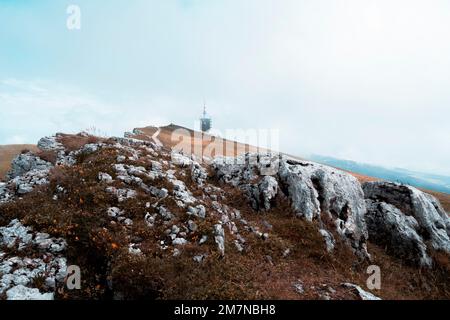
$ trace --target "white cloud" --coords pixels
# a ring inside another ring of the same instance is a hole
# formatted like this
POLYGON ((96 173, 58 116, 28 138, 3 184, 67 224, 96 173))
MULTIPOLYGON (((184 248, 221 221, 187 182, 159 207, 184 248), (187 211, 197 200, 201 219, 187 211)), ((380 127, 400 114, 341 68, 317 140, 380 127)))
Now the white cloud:
POLYGON ((158 117, 153 118, 147 114, 138 114, 123 106, 115 105, 103 102, 100 98, 73 88, 42 81, 28 81, 13 79, 2 80, 0 87, 1 122, 0 135, 0 144, 19 143, 36 143, 40 137, 58 132, 75 133, 94 127, 99 131, 111 135, 122 135, 125 130, 130 130, 136 126, 161 121, 158 117))

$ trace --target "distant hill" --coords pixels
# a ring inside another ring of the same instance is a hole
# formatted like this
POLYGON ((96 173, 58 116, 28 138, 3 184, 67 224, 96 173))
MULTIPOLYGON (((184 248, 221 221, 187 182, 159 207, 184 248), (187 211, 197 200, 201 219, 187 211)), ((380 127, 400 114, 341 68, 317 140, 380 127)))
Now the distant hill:
POLYGON ((36 145, 26 144, 19 144, 17 145, 0 145, 0 180, 2 180, 5 176, 8 171, 9 171, 11 162, 14 157, 22 152, 23 150, 38 151, 38 149, 36 145))
POLYGON ((407 184, 420 188, 427 189, 450 194, 450 177, 446 176, 417 172, 399 168, 388 168, 366 164, 348 160, 344 160, 326 156, 312 155, 310 159, 317 162, 339 168, 345 170, 385 180, 407 184))
MULTIPOLYGON (((191 141, 190 150, 184 150, 185 152, 189 151, 194 154, 200 157, 204 154, 210 154, 207 150, 215 143, 210 143, 216 141, 216 137, 211 135, 173 124, 161 127, 155 127, 151 126, 147 127, 134 129, 133 132, 127 135, 137 139, 153 141, 152 136, 155 136, 166 148, 173 148, 181 141, 172 141, 173 138, 177 137, 186 141, 191 141), (179 132, 174 137, 173 132, 179 132)), ((268 150, 247 144, 223 139, 223 143, 217 145, 222 147, 226 145, 226 147, 221 150, 211 149, 211 156, 221 155, 232 156, 243 154, 247 152, 263 152, 268 150)))

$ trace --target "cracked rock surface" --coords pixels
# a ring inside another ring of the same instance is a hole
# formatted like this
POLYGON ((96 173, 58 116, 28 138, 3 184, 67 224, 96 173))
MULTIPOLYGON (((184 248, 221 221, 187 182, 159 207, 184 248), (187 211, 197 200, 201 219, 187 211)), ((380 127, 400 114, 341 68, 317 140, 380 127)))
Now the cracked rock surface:
POLYGON ((450 219, 436 198, 413 187, 389 182, 370 182, 363 185, 364 192, 369 206, 366 217, 366 221, 369 227, 370 237, 377 243, 388 246, 396 255, 424 266, 430 266, 431 262, 428 253, 431 249, 450 253, 450 219))

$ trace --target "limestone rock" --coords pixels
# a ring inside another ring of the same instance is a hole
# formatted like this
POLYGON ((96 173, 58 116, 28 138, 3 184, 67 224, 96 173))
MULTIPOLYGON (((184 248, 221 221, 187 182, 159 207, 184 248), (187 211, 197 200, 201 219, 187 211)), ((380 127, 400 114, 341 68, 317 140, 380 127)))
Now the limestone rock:
POLYGON ((368 210, 366 216, 366 222, 368 227, 369 237, 372 241, 388 248, 395 255, 408 261, 424 266, 431 266, 431 260, 426 251, 427 248, 421 236, 417 233, 419 230, 419 224, 413 216, 407 216, 394 206, 383 202, 376 202, 369 199, 367 205, 368 210))
POLYGON ((382 299, 376 296, 371 293, 364 290, 359 286, 354 284, 348 283, 343 283, 342 285, 347 288, 353 289, 359 296, 362 300, 382 300, 382 299))
POLYGON ((40 293, 39 289, 33 288, 29 288, 22 285, 18 285, 10 289, 6 292, 7 300, 53 300, 54 298, 54 294, 52 293, 43 293, 45 294, 40 293))
POLYGON ((187 167, 191 165, 193 161, 188 157, 180 153, 174 152, 171 155, 171 160, 174 165, 181 167, 187 167))
POLYGON ((266 211, 271 208, 273 199, 275 199, 279 189, 277 180, 271 176, 264 176, 258 183, 252 184, 245 184, 240 187, 245 191, 251 205, 254 210, 262 211, 266 211))
POLYGON ((64 147, 61 143, 57 141, 57 137, 58 133, 54 136, 50 136, 41 138, 38 142, 37 146, 42 150, 49 151, 64 151, 64 147))
POLYGON ((21 176, 30 171, 35 170, 39 171, 42 170, 48 170, 54 166, 47 161, 43 160, 32 153, 28 151, 28 153, 21 154, 17 156, 12 160, 11 165, 11 169, 7 176, 8 179, 12 179, 16 177, 21 176))
POLYGON ((19 250, 23 249, 25 247, 30 244, 32 240, 32 236, 30 228, 23 226, 19 220, 15 219, 6 227, 0 227, 0 244, 5 246, 11 248, 17 245, 19 250))
POLYGON ((208 176, 206 169, 202 167, 199 163, 195 162, 193 162, 191 168, 191 176, 192 180, 198 184, 200 186, 202 186, 206 180, 207 180, 208 176))
POLYGON ((426 245, 429 246, 435 250, 439 250, 450 253, 450 219, 449 217, 436 198, 413 187, 396 183, 379 181, 365 183, 363 187, 366 198, 378 202, 384 202, 396 207, 404 215, 413 217, 417 223, 415 227, 417 234, 423 238, 426 245))
POLYGON ((113 178, 107 173, 100 172, 98 175, 98 177, 99 181, 107 183, 111 183, 113 182, 113 178))
POLYGON ((337 232, 343 237, 348 240, 357 253, 363 257, 368 255, 365 242, 368 236, 366 224, 364 218, 366 207, 364 198, 364 194, 357 179, 349 174, 333 168, 306 161, 299 161, 288 160, 280 162, 280 170, 278 174, 280 183, 286 191, 287 195, 296 214, 305 218, 310 221, 317 219, 321 220, 321 214, 326 214, 330 220, 334 222, 337 232))
POLYGON ((9 201, 13 198, 13 196, 11 192, 6 183, 0 182, 0 204, 5 203, 9 201))
POLYGON ((225 254, 225 235, 224 230, 221 224, 216 224, 215 226, 214 224, 214 229, 215 241, 218 247, 218 249, 222 256, 225 254))

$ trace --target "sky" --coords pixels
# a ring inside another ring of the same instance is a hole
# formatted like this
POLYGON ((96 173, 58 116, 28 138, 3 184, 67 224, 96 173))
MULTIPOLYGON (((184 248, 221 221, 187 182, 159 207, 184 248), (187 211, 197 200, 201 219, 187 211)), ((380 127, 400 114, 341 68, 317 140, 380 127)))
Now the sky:
POLYGON ((0 0, 0 144, 36 143, 40 137, 58 132, 77 132, 91 128, 104 135, 120 135, 137 127, 174 123, 193 128, 205 101, 215 129, 223 132, 228 129, 265 129, 279 130, 281 151, 300 156, 319 154, 385 166, 450 175, 450 2, 446 0, 340 0, 140 0, 120 1, 80 0, 62 1, 0 0), (67 29, 68 5, 78 5, 81 13, 81 29, 67 29))

